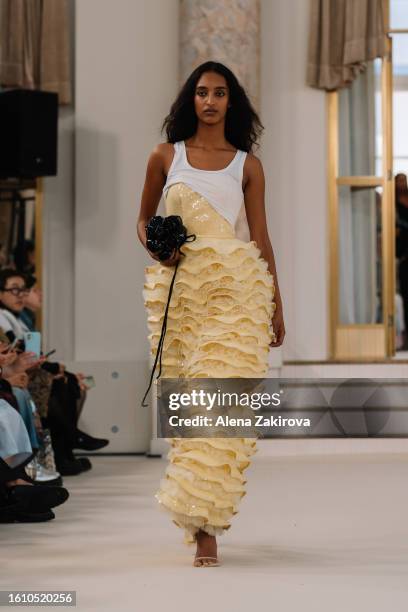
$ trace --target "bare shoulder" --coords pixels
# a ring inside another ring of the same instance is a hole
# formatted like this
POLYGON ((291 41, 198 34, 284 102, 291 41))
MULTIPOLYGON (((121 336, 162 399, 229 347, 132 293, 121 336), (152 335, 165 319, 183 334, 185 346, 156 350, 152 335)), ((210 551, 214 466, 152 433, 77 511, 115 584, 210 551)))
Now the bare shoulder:
POLYGON ((174 146, 170 143, 158 143, 153 149, 151 152, 149 159, 156 163, 161 161, 162 162, 166 159, 166 155, 168 155, 173 147, 174 146))
POLYGON ((173 159, 174 153, 174 144, 165 142, 157 144, 153 150, 150 156, 150 162, 161 169, 166 176, 173 159))
POLYGON ((261 160, 255 155, 252 153, 248 152, 245 160, 243 172, 243 180, 245 187, 249 181, 255 179, 262 179, 264 176, 263 168, 261 160))
POLYGON ((157 144, 154 150, 163 155, 165 155, 173 152, 174 148, 174 144, 172 143, 167 142, 164 142, 157 144))

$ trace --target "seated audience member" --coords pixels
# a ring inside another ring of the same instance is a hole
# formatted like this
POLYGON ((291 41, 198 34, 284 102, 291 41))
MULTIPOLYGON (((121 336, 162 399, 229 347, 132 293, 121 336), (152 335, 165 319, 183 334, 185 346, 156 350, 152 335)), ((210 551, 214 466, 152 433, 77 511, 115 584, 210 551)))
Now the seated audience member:
POLYGON ((32 448, 38 450, 40 445, 37 434, 35 423, 34 414, 35 407, 28 392, 25 393, 28 380, 28 376, 25 372, 21 374, 17 374, 5 378, 12 388, 12 392, 17 401, 18 407, 18 411, 23 420, 27 430, 32 448))
MULTIPOLYGON (((86 458, 75 458, 72 449, 97 450, 107 445, 109 440, 95 438, 78 429, 79 410, 78 405, 83 403, 86 390, 82 374, 75 374, 65 371, 65 365, 58 363, 46 362, 41 365, 41 368, 53 375, 49 397, 47 414, 42 417, 45 427, 50 428, 57 470, 62 475, 75 475, 92 467, 91 462, 86 458)), ((29 304, 28 310, 41 308, 41 295, 38 291, 33 294, 37 297, 26 302, 27 297, 35 291, 35 278, 29 278, 30 289, 27 288, 25 275, 10 269, 0 270, 0 325, 12 342, 15 338, 24 339, 24 332, 31 331, 20 315, 24 308, 29 304)), ((34 394, 34 389, 29 386, 30 392, 34 394)))
POLYGON ((34 354, 18 353, 14 350, 10 350, 10 345, 7 338, 0 332, 0 366, 2 375, 0 379, 0 397, 12 405, 18 411, 24 422, 29 436, 32 448, 37 452, 27 469, 31 471, 36 484, 49 484, 62 485, 61 475, 56 471, 55 463, 50 463, 49 456, 53 451, 48 442, 48 432, 44 431, 38 412, 30 394, 26 388, 28 378, 27 371, 35 365, 41 362, 43 358, 33 360, 34 354))
MULTIPOLYGON (((26 287, 29 291, 24 295, 24 308, 20 316, 32 332, 35 328, 35 318, 36 312, 42 307, 42 292, 38 287, 36 278, 32 275, 26 275, 26 287)), ((97 450, 107 445, 109 441, 105 439, 100 439, 94 438, 76 428, 75 439, 75 448, 87 450, 97 450)), ((84 381, 85 377, 82 373, 76 373, 75 376, 78 381, 74 381, 74 385, 78 384, 79 392, 77 402, 77 421, 81 413, 86 397, 87 386, 84 381)), ((69 377, 70 373, 64 370, 64 374, 69 377)))
POLYGON ((35 313, 41 308, 42 302, 42 293, 37 284, 36 278, 32 274, 26 275, 25 279, 27 292, 24 296, 24 307, 20 313, 19 317, 24 323, 30 331, 35 331, 36 319, 35 313))
POLYGON ((25 332, 31 331, 20 318, 20 314, 24 307, 24 297, 28 291, 26 287, 25 278, 23 275, 11 269, 4 269, 0 271, 0 326, 11 342, 17 339, 23 340, 25 332))
POLYGON ((4 400, 0 399, 0 523, 21 522, 41 522, 53 519, 55 515, 51 509, 65 502, 69 496, 68 492, 64 487, 33 486, 33 481, 26 474, 25 467, 32 458, 33 453, 29 437, 22 418, 16 410, 4 400))
MULTIPOLYGON (((39 367, 30 370, 30 375, 21 371, 6 378, 12 386, 12 390, 17 401, 20 413, 23 417, 28 411, 30 405, 32 409, 32 419, 34 423, 39 446, 38 451, 33 460, 27 468, 33 472, 33 476, 37 484, 48 484, 63 485, 61 476, 56 468, 54 451, 52 445, 50 431, 43 425, 41 417, 47 415, 48 409, 48 404, 53 378, 52 374, 39 367)), ((3 345, 6 349, 10 343, 7 337, 2 333, 0 327, 0 366, 5 354, 2 355, 3 345)))
POLYGON ((36 455, 28 467, 29 469, 33 470, 33 478, 37 484, 54 484, 62 485, 62 479, 60 473, 57 471, 54 458, 54 463, 47 462, 46 456, 51 452, 54 457, 53 449, 46 449, 46 443, 45 441, 47 433, 43 426, 35 404, 28 389, 29 376, 25 373, 9 376, 5 378, 12 386, 12 391, 17 401, 19 413, 23 419, 27 429, 33 449, 37 451, 36 455))

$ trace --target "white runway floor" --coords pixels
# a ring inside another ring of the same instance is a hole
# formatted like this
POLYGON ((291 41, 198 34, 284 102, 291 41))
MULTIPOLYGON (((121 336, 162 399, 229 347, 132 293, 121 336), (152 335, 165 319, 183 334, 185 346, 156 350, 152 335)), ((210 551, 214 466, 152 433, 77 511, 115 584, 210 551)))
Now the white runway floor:
POLYGON ((243 499, 230 531, 220 538, 219 549, 222 566, 217 568, 192 568, 193 548, 183 544, 181 532, 158 507, 153 495, 165 467, 165 460, 134 457, 94 457, 94 470, 76 477, 64 478, 71 495, 66 504, 56 509, 57 519, 43 524, 0 525, 1 557, 0 585, 2 590, 76 590, 78 611, 203 612, 268 610, 279 612, 293 611, 334 612, 405 612, 408 608, 408 455, 268 458, 260 450, 248 472, 248 494, 243 499))

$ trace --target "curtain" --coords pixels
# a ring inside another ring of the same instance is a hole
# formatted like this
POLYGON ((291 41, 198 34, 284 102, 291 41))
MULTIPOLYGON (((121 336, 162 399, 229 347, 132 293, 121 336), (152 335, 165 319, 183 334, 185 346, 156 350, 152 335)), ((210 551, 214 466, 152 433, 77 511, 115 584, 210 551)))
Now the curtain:
MULTIPOLYGON (((357 189, 346 186, 340 186, 339 191, 339 286, 340 293, 339 318, 341 324, 369 324, 378 322, 381 313, 379 300, 381 275, 377 265, 381 260, 377 240, 377 210, 380 210, 377 193, 374 188, 357 189)), ((339 156, 340 176, 375 175, 375 87, 373 62, 370 62, 366 71, 357 78, 351 87, 343 90, 339 94, 339 156)))
POLYGON ((383 0, 311 0, 311 13, 307 73, 307 82, 309 86, 327 90, 335 90, 349 85, 365 68, 365 62, 379 57, 383 57, 385 53, 385 28, 383 10, 383 0))
POLYGON ((0 0, 0 85, 7 87, 18 87, 30 89, 38 89, 59 93, 59 104, 70 104, 72 99, 71 90, 69 20, 67 0, 0 0))

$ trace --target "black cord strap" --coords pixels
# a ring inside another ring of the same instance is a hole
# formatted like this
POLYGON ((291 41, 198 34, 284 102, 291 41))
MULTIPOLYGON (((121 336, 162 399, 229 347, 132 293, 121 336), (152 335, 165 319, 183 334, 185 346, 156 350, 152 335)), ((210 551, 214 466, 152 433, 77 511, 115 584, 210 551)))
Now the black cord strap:
MULTIPOLYGON (((156 353, 155 359, 150 378, 149 384, 142 401, 141 406, 146 408, 150 404, 144 403, 147 396, 150 390, 152 383, 158 360, 159 360, 159 372, 156 378, 156 380, 161 376, 162 368, 162 355, 167 325, 168 312, 174 285, 176 275, 179 264, 179 259, 176 263, 175 268, 169 289, 169 292, 162 325, 161 333, 156 353)), ((196 239, 196 234, 192 234, 187 236, 185 242, 191 242, 196 239), (188 240, 188 238, 192 238, 192 240, 188 240)), ((186 254, 179 249, 179 253, 183 256, 186 254)))

